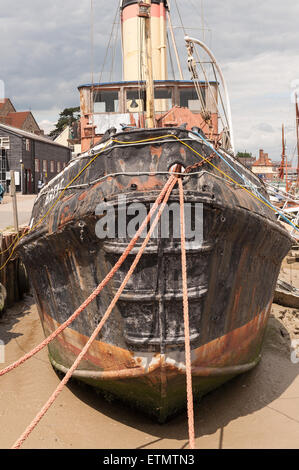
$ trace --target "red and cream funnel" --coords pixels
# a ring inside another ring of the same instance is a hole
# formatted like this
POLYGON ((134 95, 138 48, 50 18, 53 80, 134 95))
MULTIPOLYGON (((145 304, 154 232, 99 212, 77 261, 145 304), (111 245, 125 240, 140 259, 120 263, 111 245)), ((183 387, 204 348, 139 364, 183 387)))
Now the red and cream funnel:
POLYGON ((168 9, 167 0, 138 1, 134 0, 123 0, 121 8, 122 22, 123 54, 123 80, 128 81, 145 80, 145 69, 147 60, 146 55, 145 34, 144 19, 150 15, 151 19, 152 65, 153 63, 153 80, 167 80, 167 51, 166 46, 167 42, 166 11, 168 9))

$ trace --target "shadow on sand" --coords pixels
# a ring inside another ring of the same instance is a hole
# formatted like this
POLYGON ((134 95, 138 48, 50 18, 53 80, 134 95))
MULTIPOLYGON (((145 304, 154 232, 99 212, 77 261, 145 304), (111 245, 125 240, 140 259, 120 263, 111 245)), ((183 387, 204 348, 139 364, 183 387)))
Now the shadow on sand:
POLYGON ((15 324, 19 323, 22 318, 27 315, 31 313, 31 308, 35 303, 32 296, 29 294, 27 294, 22 301, 18 302, 14 306, 9 308, 2 313, 0 317, 0 340, 6 345, 12 340, 24 335, 21 333, 13 333, 12 331, 15 324))

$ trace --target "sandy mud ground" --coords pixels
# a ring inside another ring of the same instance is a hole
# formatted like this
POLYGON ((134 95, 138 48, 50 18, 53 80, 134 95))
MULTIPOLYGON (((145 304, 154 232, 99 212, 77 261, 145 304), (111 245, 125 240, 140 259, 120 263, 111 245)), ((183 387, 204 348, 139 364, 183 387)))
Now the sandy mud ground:
MULTIPOLYGON (((195 413, 196 445, 197 449, 235 449, 239 448, 252 449, 282 449, 299 448, 299 358, 297 364, 291 361, 291 342, 297 339, 299 344, 299 311, 273 305, 262 361, 253 371, 240 376, 203 398, 195 413)), ((164 425, 159 425, 143 415, 126 408, 116 402, 108 403, 88 388, 72 382, 65 389, 22 448, 67 449, 182 449, 188 447, 187 421, 184 413, 164 425)), ((0 378, 0 413, 1 425, 0 448, 10 448, 49 397, 59 383, 59 378, 49 363, 46 349, 16 370, 0 378)), ((29 295, 24 301, 8 311, 0 321, 0 338, 5 344, 5 363, 0 367, 10 364, 39 343, 44 338, 36 307, 29 295)), ((283 265, 282 277, 299 288, 299 265, 283 265)))

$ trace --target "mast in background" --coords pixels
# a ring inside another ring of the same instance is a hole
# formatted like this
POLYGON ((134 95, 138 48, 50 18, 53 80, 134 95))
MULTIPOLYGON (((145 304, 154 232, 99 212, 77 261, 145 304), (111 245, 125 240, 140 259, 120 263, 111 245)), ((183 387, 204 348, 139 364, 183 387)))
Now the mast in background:
POLYGON ((287 193, 289 191, 288 178, 288 162, 286 154, 285 134, 284 125, 284 124, 282 124, 282 165, 281 165, 284 170, 285 174, 286 190, 287 193))

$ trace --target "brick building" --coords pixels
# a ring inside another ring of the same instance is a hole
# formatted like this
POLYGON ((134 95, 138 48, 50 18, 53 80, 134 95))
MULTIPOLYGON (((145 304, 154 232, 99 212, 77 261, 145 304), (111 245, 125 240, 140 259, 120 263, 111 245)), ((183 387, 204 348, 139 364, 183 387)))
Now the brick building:
POLYGON ((71 159, 71 150, 67 147, 60 145, 45 137, 10 126, 5 125, 0 122, 0 182, 8 189, 10 182, 10 171, 14 170, 17 190, 25 194, 32 194, 37 193, 42 184, 46 184, 64 168, 71 159))
POLYGON ((42 135, 43 131, 39 127, 34 117, 30 111, 17 112, 10 99, 6 98, 4 100, 0 100, 0 123, 20 129, 25 131, 34 133, 38 135, 42 135))
POLYGON ((239 162, 241 163, 247 168, 251 170, 253 165, 256 161, 256 158, 251 156, 248 154, 247 153, 243 154, 238 153, 236 157, 239 162))
POLYGON ((278 170, 279 164, 276 163, 272 161, 269 157, 268 153, 266 153, 261 149, 259 152, 259 156, 258 160, 254 163, 253 162, 252 169, 253 173, 257 174, 259 177, 265 180, 271 181, 276 178, 277 178, 278 174, 278 170))

